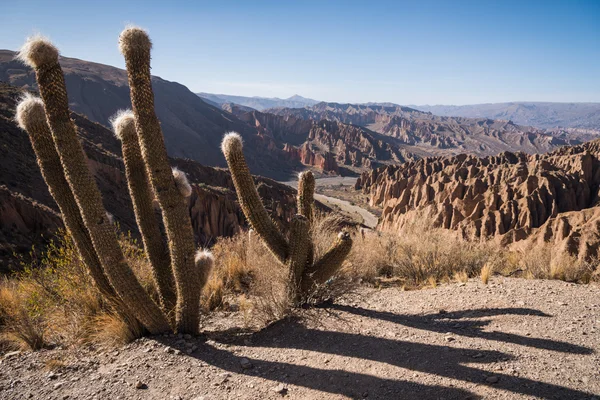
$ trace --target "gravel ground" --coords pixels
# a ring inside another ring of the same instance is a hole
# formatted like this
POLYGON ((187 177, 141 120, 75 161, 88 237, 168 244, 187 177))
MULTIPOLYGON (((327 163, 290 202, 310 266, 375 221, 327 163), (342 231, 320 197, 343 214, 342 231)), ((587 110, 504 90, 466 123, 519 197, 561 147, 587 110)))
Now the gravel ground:
POLYGON ((553 281, 513 279, 494 277, 486 287, 477 280, 406 293, 396 288, 377 289, 363 288, 327 308, 304 311, 300 317, 281 321, 255 333, 242 330, 242 316, 236 313, 218 313, 205 322, 206 332, 198 337, 176 335, 145 338, 118 349, 59 349, 4 355, 0 365, 0 399, 282 399, 360 399, 600 399, 600 288, 553 281))

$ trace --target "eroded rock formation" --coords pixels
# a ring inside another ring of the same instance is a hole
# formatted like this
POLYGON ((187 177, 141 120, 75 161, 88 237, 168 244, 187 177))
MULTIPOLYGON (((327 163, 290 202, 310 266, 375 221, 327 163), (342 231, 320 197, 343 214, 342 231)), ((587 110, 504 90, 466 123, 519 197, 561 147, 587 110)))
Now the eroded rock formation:
POLYGON ((371 205, 384 208, 377 228, 386 231, 401 232, 406 224, 423 215, 431 216, 434 226, 458 230, 467 238, 485 238, 502 235, 502 241, 507 244, 522 240, 534 234, 546 241, 564 242, 570 252, 579 253, 581 246, 585 247, 584 256, 597 252, 597 245, 592 242, 599 228, 589 229, 596 221, 598 199, 598 189, 600 185, 600 140, 581 145, 565 147, 543 155, 531 155, 507 152, 482 158, 466 155, 422 159, 397 166, 387 166, 362 174, 355 186, 370 196, 371 205), (580 237, 587 243, 579 242, 580 237))

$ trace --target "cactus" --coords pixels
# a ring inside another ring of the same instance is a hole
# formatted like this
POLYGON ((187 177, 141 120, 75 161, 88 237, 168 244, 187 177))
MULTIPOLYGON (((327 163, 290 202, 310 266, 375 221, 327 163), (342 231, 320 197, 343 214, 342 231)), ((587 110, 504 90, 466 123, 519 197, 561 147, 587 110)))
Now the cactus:
POLYGON ((104 272, 113 288, 135 317, 152 333, 160 333, 169 329, 168 321, 158 305, 154 303, 141 285, 128 265, 119 244, 116 234, 103 206, 101 195, 87 166, 85 155, 82 147, 78 140, 74 123, 70 118, 67 96, 63 73, 58 61, 58 50, 45 38, 33 38, 28 41, 20 52, 20 58, 34 69, 52 138, 68 183, 79 209, 80 214, 90 236, 94 248, 104 272))
POLYGON ((175 307, 177 298, 168 250, 165 242, 162 237, 158 221, 156 217, 153 205, 154 196, 146 174, 144 161, 142 157, 137 134, 135 128, 135 120, 132 111, 121 111, 111 118, 111 123, 115 134, 122 144, 122 151, 129 191, 132 201, 137 224, 139 228, 146 255, 152 267, 154 279, 157 287, 162 307, 169 314, 175 307))
POLYGON ((222 143, 222 150, 227 161, 242 210, 250 224, 266 246, 276 258, 290 270, 290 279, 288 292, 293 302, 297 303, 308 296, 312 290, 324 283, 333 276, 340 267, 350 251, 353 241, 347 232, 341 232, 331 247, 320 259, 313 263, 314 244, 310 240, 309 230, 313 215, 315 179, 311 172, 307 172, 300 175, 298 193, 298 209, 300 213, 292 218, 289 241, 283 236, 269 216, 259 196, 242 151, 243 145, 241 137, 236 132, 230 132, 224 136, 222 143))
POLYGON ((180 190, 185 190, 184 185, 178 187, 169 164, 163 135, 154 110, 154 97, 151 84, 150 59, 151 42, 146 32, 139 28, 131 27, 124 30, 119 37, 119 46, 126 62, 133 111, 142 154, 146 165, 146 170, 162 211, 169 244, 172 268, 177 288, 176 327, 179 332, 196 333, 199 325, 200 301, 201 287, 195 264, 195 255, 194 235, 187 205, 183 200, 180 190))
POLYGON ((19 58, 35 69, 41 99, 28 96, 19 103, 17 112, 19 123, 28 133, 45 180, 62 213, 65 224, 71 233, 80 254, 101 294, 109 300, 129 324, 141 324, 151 333, 160 333, 170 329, 168 315, 175 310, 175 331, 185 333, 197 333, 199 326, 200 294, 208 279, 213 263, 212 255, 206 250, 196 251, 187 200, 193 191, 184 172, 169 167, 163 136, 154 111, 149 71, 150 42, 145 32, 135 28, 128 28, 120 36, 121 49, 126 59, 130 81, 133 112, 120 113, 112 122, 116 134, 121 140, 127 180, 146 255, 152 266, 162 308, 154 302, 135 277, 124 256, 113 227, 102 204, 101 195, 87 166, 85 156, 69 114, 67 95, 62 70, 58 62, 58 50, 46 39, 39 37, 30 39, 22 48, 19 58), (161 208, 168 242, 163 239, 153 204, 155 196, 161 208))

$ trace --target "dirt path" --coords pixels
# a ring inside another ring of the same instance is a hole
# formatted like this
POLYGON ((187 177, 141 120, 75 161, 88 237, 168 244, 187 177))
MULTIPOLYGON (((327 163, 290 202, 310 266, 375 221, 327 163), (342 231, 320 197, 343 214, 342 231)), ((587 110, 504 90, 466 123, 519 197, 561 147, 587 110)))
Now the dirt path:
POLYGON ((139 340, 123 348, 106 351, 82 350, 55 350, 6 356, 0 365, 0 399, 281 399, 358 399, 600 399, 600 287, 580 286, 557 281, 524 280, 495 277, 487 287, 476 281, 411 292, 390 288, 380 290, 363 288, 327 309, 303 311, 302 318, 282 321, 254 334, 245 334, 239 330, 241 316, 235 313, 219 314, 206 321, 208 332, 199 338, 158 337, 139 340), (51 360, 62 360, 65 366, 51 373, 44 366, 51 360))
MULTIPOLYGON (((315 199, 329 206, 334 205, 338 206, 342 211, 351 214, 357 214, 362 219, 362 223, 366 226, 373 229, 375 228, 378 222, 378 217, 369 211, 359 206, 351 204, 349 201, 321 194, 315 194, 315 199)), ((353 187, 357 178, 353 177, 330 177, 326 178, 322 178, 316 179, 316 186, 325 185, 333 185, 342 184, 353 187)), ((297 181, 290 181, 286 182, 280 182, 296 189, 298 185, 297 181)))

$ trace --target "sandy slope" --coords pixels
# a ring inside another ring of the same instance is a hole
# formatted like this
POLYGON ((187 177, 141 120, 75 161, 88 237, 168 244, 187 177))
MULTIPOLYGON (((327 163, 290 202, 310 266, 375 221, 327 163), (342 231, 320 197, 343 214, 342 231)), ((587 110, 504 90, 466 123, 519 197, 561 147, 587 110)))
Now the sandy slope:
POLYGON ((140 340, 117 350, 51 350, 5 357, 0 365, 0 398, 80 399, 276 399, 280 398, 309 399, 365 398, 372 399, 532 399, 581 399, 600 398, 600 287, 580 286, 557 281, 537 281, 494 277, 488 287, 473 279, 466 284, 452 284, 420 291, 402 292, 398 288, 376 289, 363 288, 327 309, 304 311, 301 318, 282 321, 252 335, 241 330, 241 316, 235 313, 221 313, 205 321, 207 332, 199 338, 158 337, 140 340), (50 375, 44 364, 50 359, 61 359, 65 366, 50 375))

